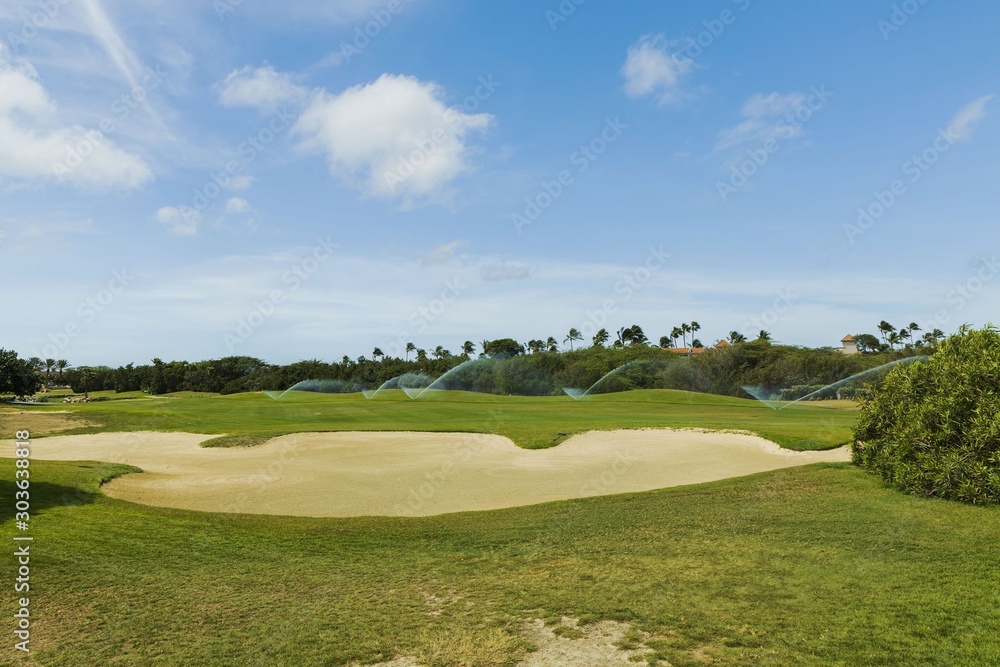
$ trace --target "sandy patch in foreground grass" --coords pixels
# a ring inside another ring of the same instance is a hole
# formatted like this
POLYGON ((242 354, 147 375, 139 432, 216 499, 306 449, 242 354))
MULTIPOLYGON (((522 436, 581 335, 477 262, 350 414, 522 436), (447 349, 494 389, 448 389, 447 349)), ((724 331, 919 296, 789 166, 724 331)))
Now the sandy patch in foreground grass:
POLYGON ((640 491, 719 480, 812 463, 849 460, 846 449, 818 452, 793 452, 758 437, 744 434, 653 429, 630 431, 597 431, 575 436, 548 450, 519 449, 507 438, 484 434, 369 432, 307 433, 282 436, 251 449, 208 449, 199 445, 212 436, 181 433, 113 433, 45 438, 34 443, 33 457, 50 460, 92 460, 135 465, 145 472, 117 478, 103 488, 109 496, 144 504, 202 511, 321 517, 378 516, 425 516, 455 512, 506 508, 560 500, 640 491))
MULTIPOLYGON (((541 619, 533 619, 524 623, 521 630, 523 637, 529 641, 533 650, 522 660, 517 663, 517 667, 610 667, 614 665, 629 666, 640 662, 648 651, 641 643, 645 633, 638 633, 628 624, 607 620, 581 626, 578 620, 564 617, 560 622, 550 626, 541 619)), ((426 667, 426 663, 408 655, 388 662, 378 663, 370 667, 426 667)))

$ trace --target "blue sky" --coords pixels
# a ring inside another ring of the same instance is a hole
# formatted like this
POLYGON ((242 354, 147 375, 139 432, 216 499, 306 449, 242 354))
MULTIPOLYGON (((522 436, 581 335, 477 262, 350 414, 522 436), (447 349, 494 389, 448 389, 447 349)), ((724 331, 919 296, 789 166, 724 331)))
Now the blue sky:
POLYGON ((250 354, 275 362, 393 352, 405 341, 457 350, 465 339, 565 337, 567 330, 640 324, 654 341, 681 322, 700 321, 703 342, 765 328, 786 344, 836 345, 844 334, 871 331, 880 320, 945 329, 997 319, 996 207, 1000 181, 1000 51, 993 45, 1000 20, 988 2, 773 2, 720 0, 702 3, 631 2, 446 3, 435 0, 349 0, 313 2, 54 0, 3 3, 0 21, 0 254, 8 270, 0 346, 85 365, 250 354))

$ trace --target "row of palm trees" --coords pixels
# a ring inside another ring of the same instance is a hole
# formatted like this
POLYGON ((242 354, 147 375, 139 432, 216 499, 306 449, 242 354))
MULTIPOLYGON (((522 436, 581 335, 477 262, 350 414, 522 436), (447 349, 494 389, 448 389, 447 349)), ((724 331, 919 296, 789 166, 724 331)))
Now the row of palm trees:
MULTIPOLYGON (((659 346, 665 348, 676 347, 678 339, 683 343, 682 347, 688 347, 688 335, 692 336, 691 347, 703 347, 702 342, 693 336, 702 328, 696 320, 673 328, 669 336, 664 336, 659 339, 659 346)), ((636 345, 649 345, 650 341, 640 325, 635 324, 618 330, 612 346, 618 348, 636 345)), ((450 351, 438 345, 431 353, 416 347, 411 341, 405 345, 405 357, 407 361, 414 352, 416 361, 421 362, 430 358, 439 359, 447 359, 453 356, 450 351)), ((534 354, 559 351, 559 341, 554 337, 550 336, 545 339, 531 339, 521 346, 524 352, 534 354)), ((571 328, 563 340, 563 344, 568 344, 570 351, 575 350, 575 344, 585 339, 583 335, 577 328, 571 328)), ((602 327, 592 338, 593 347, 606 346, 611 339, 611 333, 602 327)), ((462 346, 461 354, 470 358, 476 352, 476 344, 467 340, 462 346)), ((747 342, 747 337, 736 331, 732 331, 727 339, 732 344, 747 342)), ((373 351, 372 358, 377 361, 385 356, 382 350, 376 347, 373 351)), ((771 341, 771 333, 761 330, 757 340, 771 341)), ((485 354, 489 341, 480 341, 481 352, 485 354)))
POLYGON ((30 357, 29 362, 33 368, 40 373, 44 373, 46 378, 46 384, 50 381, 53 370, 58 370, 58 377, 61 378, 64 371, 69 365, 68 361, 64 359, 59 360, 48 358, 44 360, 38 357, 30 357))
MULTIPOLYGON (((914 345, 914 334, 923 330, 917 323, 912 323, 899 329, 883 319, 877 327, 883 344, 891 349, 895 349, 897 345, 903 348, 914 345)), ((932 345, 945 337, 945 333, 939 329, 934 329, 925 333, 918 341, 928 345, 932 345)))

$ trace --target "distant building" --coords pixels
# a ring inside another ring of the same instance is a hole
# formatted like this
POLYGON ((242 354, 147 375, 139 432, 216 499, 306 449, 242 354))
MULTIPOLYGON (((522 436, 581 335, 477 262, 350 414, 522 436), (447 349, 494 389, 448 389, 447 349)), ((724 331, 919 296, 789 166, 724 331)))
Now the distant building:
POLYGON ((855 355, 860 354, 857 344, 856 338, 852 335, 849 335, 842 339, 842 348, 841 353, 845 355, 855 355))

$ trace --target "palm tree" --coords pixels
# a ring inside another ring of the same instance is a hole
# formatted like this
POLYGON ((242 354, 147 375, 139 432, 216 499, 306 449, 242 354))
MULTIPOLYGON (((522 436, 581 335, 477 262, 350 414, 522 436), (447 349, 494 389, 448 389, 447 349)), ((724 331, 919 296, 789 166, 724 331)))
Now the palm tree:
POLYGON ((936 345, 939 340, 945 337, 944 331, 935 328, 931 331, 926 332, 922 338, 922 342, 932 347, 936 345))
POLYGON ((630 328, 630 345, 635 345, 637 344, 642 345, 648 343, 648 339, 641 327, 634 323, 630 328))
POLYGON ((405 353, 406 359, 408 362, 408 357, 410 353, 416 351, 416 346, 411 342, 406 342, 405 353))
POLYGON ((913 341, 913 334, 922 330, 920 326, 916 323, 912 322, 906 328, 906 335, 911 345, 913 341))
POLYGON ((757 340, 768 342, 773 341, 771 333, 765 330, 760 330, 757 340))
POLYGON ((346 366, 350 366, 351 362, 350 358, 346 355, 344 355, 341 361, 341 365, 346 366))
POLYGON ((40 371, 44 369, 44 362, 38 357, 31 357, 28 361, 32 368, 37 371, 40 371))
POLYGON ((68 361, 64 359, 61 359, 56 361, 56 366, 59 372, 59 378, 61 382, 63 373, 68 366, 68 361))
POLYGON ((416 349, 416 361, 424 364, 427 360, 427 352, 423 349, 416 349))
POLYGON ((44 365, 46 380, 46 384, 48 384, 50 380, 51 372, 56 366, 56 360, 54 359, 48 358, 44 360, 44 365))
POLYGON ((480 345, 482 350, 480 354, 480 357, 484 356, 486 353, 490 343, 491 342, 487 340, 483 340, 478 344, 480 345))
POLYGON ((432 357, 433 356, 437 359, 441 359, 445 357, 445 351, 442 345, 438 345, 432 353, 432 357))
POLYGON ((894 349, 897 344, 901 344, 903 336, 898 332, 894 330, 888 334, 887 339, 889 346, 894 349))
POLYGON ((571 328, 566 339, 564 339, 564 343, 568 341, 572 352, 574 348, 574 341, 579 341, 584 339, 582 335, 576 328, 571 328))
POLYGON ((691 344, 693 349, 694 348, 702 348, 703 346, 702 342, 698 339, 693 339, 691 344))
POLYGON ((558 343, 555 338, 550 336, 547 339, 545 344, 549 352, 558 352, 558 343))
POLYGON ((630 341, 632 332, 630 327, 623 327, 617 331, 617 336, 616 340, 614 344, 615 347, 623 347, 630 341))
POLYGON ((670 337, 672 343, 675 348, 676 346, 676 340, 682 337, 682 333, 681 328, 675 326, 671 331, 670 337))
POLYGON ((378 358, 384 358, 385 355, 381 349, 377 347, 375 347, 373 351, 373 360, 378 360, 378 358))
MULTIPOLYGON (((682 335, 684 347, 687 347, 687 339, 686 337, 688 333, 694 333, 690 324, 683 323, 680 328, 682 335)), ((692 343, 692 347, 694 347, 693 342, 692 343)))
POLYGON ((691 321, 689 330, 692 334, 692 338, 695 333, 697 333, 701 328, 701 327, 699 323, 695 321, 691 321))
POLYGON ((746 336, 741 333, 737 331, 731 331, 727 340, 734 345, 741 343, 746 342, 746 336))
POLYGON ((895 327, 886 321, 884 320, 878 325, 878 329, 880 333, 883 343, 889 343, 889 333, 895 333, 896 331, 895 327))
POLYGON ((610 337, 609 332, 605 328, 601 328, 593 337, 593 346, 596 347, 602 346, 606 344, 610 337))
POLYGON ((659 344, 661 348, 669 348, 671 345, 671 339, 667 336, 661 336, 659 340, 659 344))
POLYGON ((465 341, 462 346, 462 350, 463 354, 467 357, 471 357, 471 356, 475 351, 475 344, 470 341, 465 341))

